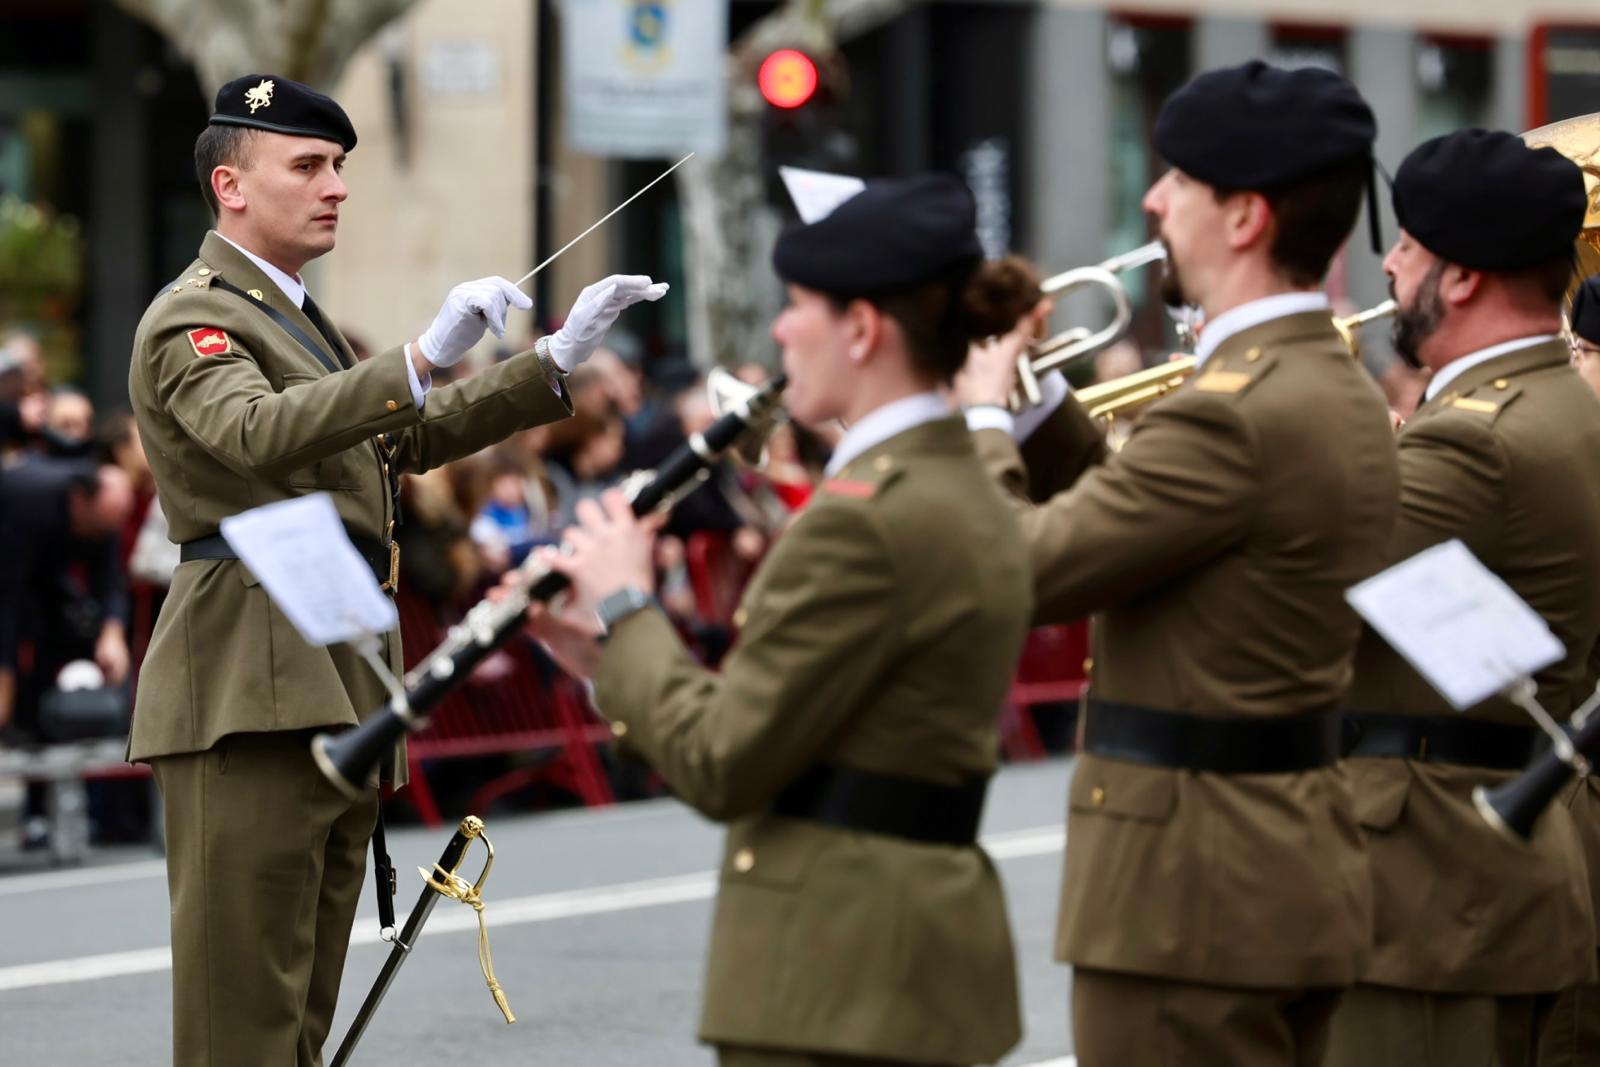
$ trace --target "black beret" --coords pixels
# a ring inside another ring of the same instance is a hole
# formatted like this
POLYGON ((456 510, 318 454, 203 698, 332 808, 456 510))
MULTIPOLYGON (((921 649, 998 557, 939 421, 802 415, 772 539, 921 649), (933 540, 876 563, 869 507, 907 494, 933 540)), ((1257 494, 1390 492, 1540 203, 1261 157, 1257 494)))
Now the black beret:
POLYGON ((210 124, 240 126, 297 136, 314 137, 338 143, 348 152, 357 144, 356 133, 347 115, 336 101, 299 83, 270 74, 251 74, 228 82, 217 93, 210 124))
POLYGON ((1255 60, 1242 65, 1202 73, 1167 99, 1156 119, 1154 145, 1165 161, 1203 182, 1226 189, 1266 189, 1310 178, 1341 163, 1370 158, 1377 128, 1373 112, 1352 84, 1338 75, 1320 68, 1280 69, 1255 60))
POLYGON ((1576 336, 1595 345, 1600 345, 1600 274, 1588 278, 1581 284, 1573 296, 1570 312, 1571 329, 1576 336))
POLYGON ((1587 200, 1583 175, 1579 167, 1551 147, 1531 149, 1519 137, 1503 131, 1465 129, 1424 142, 1404 159, 1393 180, 1392 201, 1399 225, 1431 252, 1443 259, 1471 269, 1495 271, 1522 269, 1572 253, 1585 219, 1587 200))
POLYGON ((789 228, 778 238, 773 255, 774 268, 784 280, 838 296, 869 296, 901 290, 934 281, 961 279, 983 258, 977 235, 975 201, 968 187, 952 174, 926 174, 903 179, 874 180, 819 221, 789 228))

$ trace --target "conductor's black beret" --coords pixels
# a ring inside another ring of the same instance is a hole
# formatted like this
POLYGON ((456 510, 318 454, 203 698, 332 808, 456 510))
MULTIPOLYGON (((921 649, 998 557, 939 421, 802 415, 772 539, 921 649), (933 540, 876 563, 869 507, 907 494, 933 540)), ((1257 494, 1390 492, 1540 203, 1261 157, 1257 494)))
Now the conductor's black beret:
POLYGON ((908 178, 875 180, 820 220, 788 229, 778 238, 772 258, 777 273, 786 281, 839 296, 874 296, 941 280, 956 282, 965 278, 983 257, 976 231, 976 208, 971 192, 955 175, 926 174, 908 178))
POLYGON ((1343 163, 1371 158, 1377 127, 1372 110, 1351 83, 1333 72, 1318 68, 1282 69, 1254 60, 1239 66, 1212 70, 1198 76, 1168 98, 1157 116, 1153 140, 1158 153, 1169 163, 1196 179, 1226 189, 1262 190, 1295 184, 1343 163))
POLYGON ((1443 259, 1471 269, 1497 271, 1521 269, 1572 254, 1584 221, 1587 204, 1584 177, 1579 167, 1553 148, 1529 148, 1518 136, 1502 131, 1465 129, 1424 142, 1405 158, 1393 179, 1392 200, 1399 225, 1431 252, 1443 259))
POLYGON ((357 144, 356 131, 342 107, 331 98, 297 82, 270 74, 251 74, 228 82, 217 93, 210 124, 240 126, 296 136, 313 137, 339 143, 347 153, 357 144))

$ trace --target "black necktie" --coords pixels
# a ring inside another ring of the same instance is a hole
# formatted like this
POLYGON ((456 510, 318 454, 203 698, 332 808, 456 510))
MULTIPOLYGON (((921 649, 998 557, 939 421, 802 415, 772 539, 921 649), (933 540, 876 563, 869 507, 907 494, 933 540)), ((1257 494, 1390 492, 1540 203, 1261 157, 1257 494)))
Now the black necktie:
POLYGON ((302 305, 302 311, 315 327, 330 347, 334 358, 341 368, 347 369, 349 365, 345 359, 342 348, 327 325, 318 308, 307 292, 302 305))

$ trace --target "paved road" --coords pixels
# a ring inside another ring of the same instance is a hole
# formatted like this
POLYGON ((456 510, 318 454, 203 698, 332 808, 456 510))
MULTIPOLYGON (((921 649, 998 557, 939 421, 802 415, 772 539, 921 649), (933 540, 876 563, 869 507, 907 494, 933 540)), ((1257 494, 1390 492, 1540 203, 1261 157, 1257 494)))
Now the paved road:
MULTIPOLYGON (((498 856, 486 895, 495 968, 519 1020, 515 1027, 501 1024, 476 966, 474 917, 469 908, 443 901, 363 1044, 356 1064, 414 1063, 426 1056, 486 1064, 709 1066, 713 1057, 693 1041, 720 830, 675 802, 662 799, 600 811, 497 818, 489 828, 498 856)), ((145 851, 98 853, 95 866, 56 872, 0 873, 0 1064, 163 1064, 170 1020, 167 908, 162 866, 145 851)), ((1003 770, 991 792, 983 830, 1006 883, 1024 988, 1026 1037, 1007 1064, 1068 1063, 1068 971, 1050 962, 1069 762, 1054 761, 1003 770)), ((365 897, 334 1032, 341 1036, 388 950, 377 942, 371 899, 365 897)), ((402 876, 402 916, 421 885, 412 868, 433 863, 448 834, 409 828, 391 834, 391 847, 402 876)))

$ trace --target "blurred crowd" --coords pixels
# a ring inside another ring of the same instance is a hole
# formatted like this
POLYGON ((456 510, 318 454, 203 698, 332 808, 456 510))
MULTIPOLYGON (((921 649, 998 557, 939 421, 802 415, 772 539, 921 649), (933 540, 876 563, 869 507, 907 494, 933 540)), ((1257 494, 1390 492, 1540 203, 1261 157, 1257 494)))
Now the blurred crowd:
MULTIPOLYGON (((84 392, 49 381, 37 344, 27 333, 0 333, 0 746, 28 748, 66 739, 50 712, 64 689, 112 692, 127 713, 139 663, 178 561, 132 416, 125 410, 97 411, 84 392)), ((703 376, 682 359, 644 360, 641 344, 621 330, 567 381, 574 417, 523 433, 489 450, 402 481, 403 519, 399 528, 402 612, 422 613, 440 633, 536 546, 558 543, 578 504, 653 466, 716 416, 703 376)), ((783 426, 770 440, 763 470, 723 463, 677 504, 658 541, 661 600, 692 647, 713 663, 730 644, 733 611, 745 581, 788 520, 810 497, 831 443, 802 430, 783 426)), ((145 783, 111 783, 92 791, 92 823, 97 839, 141 838, 147 831, 147 804, 121 788, 145 783)), ((31 786, 22 832, 25 848, 45 844, 42 790, 31 786)), ((435 388, 474 372, 466 365, 435 373, 435 388)), ((739 370, 741 380, 758 384, 767 373, 754 365, 739 370)), ((360 359, 370 350, 351 338, 360 359)), ((429 651, 407 647, 409 660, 429 651)))
MULTIPOLYGON (((48 380, 36 341, 25 333, 0 334, 0 745, 25 748, 63 739, 49 712, 63 689, 106 689, 128 710, 138 666, 177 562, 132 416, 125 410, 98 411, 83 392, 48 380)), ((426 621, 408 631, 408 664, 430 650, 422 646, 454 622, 536 546, 558 543, 578 504, 651 469, 717 415, 704 378, 685 358, 645 358, 639 341, 619 328, 567 381, 574 417, 516 435, 495 448, 402 481, 401 617, 426 621)), ((707 663, 719 660, 732 640, 734 613, 744 585, 773 541, 811 495, 835 439, 785 424, 768 440, 763 467, 723 462, 676 504, 657 541, 660 599, 688 643, 707 663)), ((110 786, 96 791, 93 825, 99 838, 140 837, 147 831, 144 802, 108 801, 110 786)), ((1125 340, 1082 367, 1080 385, 1111 380, 1160 359, 1125 340)), ((1423 380, 1397 362, 1377 380, 1397 412, 1411 412, 1423 380)), ((24 819, 24 845, 42 845, 45 828, 35 788, 24 819)), ((737 369, 738 380, 756 386, 768 373, 754 363, 737 369)), ((465 364, 435 374, 435 387, 475 372, 465 364)), ((360 359, 371 350, 351 337, 360 359)))

